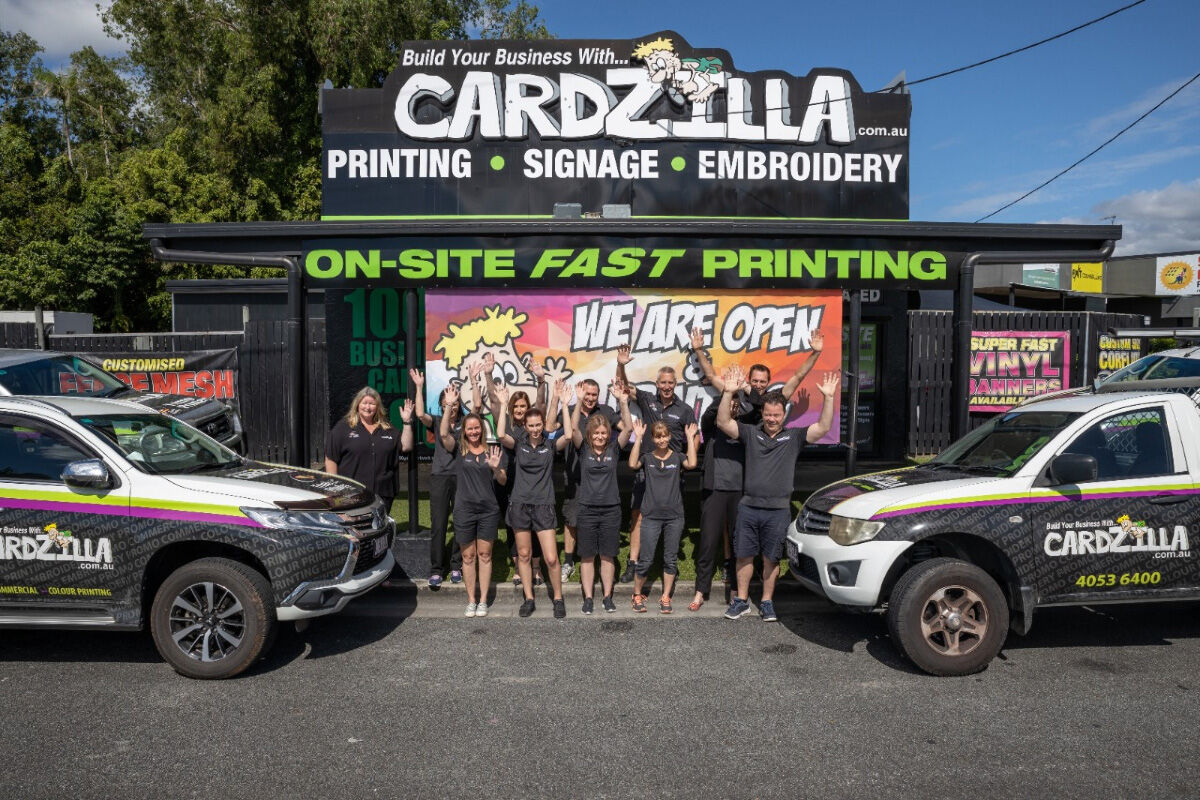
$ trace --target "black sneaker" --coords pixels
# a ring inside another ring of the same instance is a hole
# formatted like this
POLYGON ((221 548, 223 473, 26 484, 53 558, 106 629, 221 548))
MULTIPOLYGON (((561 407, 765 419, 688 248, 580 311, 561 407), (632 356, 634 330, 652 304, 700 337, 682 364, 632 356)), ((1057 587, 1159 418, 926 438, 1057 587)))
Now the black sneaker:
POLYGON ((605 612, 612 613, 616 611, 616 606, 611 595, 603 596, 602 603, 605 612))
POLYGON ((582 605, 582 613, 585 615, 589 615, 593 614, 593 610, 594 606, 593 602, 593 598, 587 597, 589 598, 584 598, 582 605))
POLYGON ((626 567, 619 579, 619 583, 629 583, 633 581, 636 561, 632 560, 628 560, 626 566, 626 567))
POLYGON ((566 614, 565 602, 561 599, 557 599, 553 601, 553 616, 557 619, 561 619, 565 618, 566 614))
POLYGON ((536 607, 534 599, 526 599, 519 608, 519 616, 523 618, 528 617, 534 612, 536 607))

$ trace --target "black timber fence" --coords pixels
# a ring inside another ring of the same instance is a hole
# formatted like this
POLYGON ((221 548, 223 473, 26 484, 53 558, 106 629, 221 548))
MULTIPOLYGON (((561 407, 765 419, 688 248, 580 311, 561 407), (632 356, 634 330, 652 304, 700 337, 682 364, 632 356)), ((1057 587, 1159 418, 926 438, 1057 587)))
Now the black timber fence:
MULTIPOLYGON (((113 352, 166 354, 180 352, 235 348, 238 353, 238 384, 239 408, 245 432, 246 453, 253 458, 277 463, 314 465, 322 463, 324 434, 328 426, 328 398, 326 374, 326 331, 324 319, 308 320, 306 416, 308 447, 302 458, 294 458, 289 449, 291 411, 287 387, 291 379, 291 360, 286 346, 288 326, 296 323, 278 320, 249 321, 243 331, 214 332, 50 335, 48 345, 50 350, 77 353, 109 351, 113 352)), ((0 348, 36 348, 36 337, 32 323, 0 324, 0 348)))
MULTIPOLYGON (((952 395, 951 391, 953 336, 951 311, 909 311, 909 395, 907 451, 910 456, 920 457, 937 454, 951 443, 952 395)), ((1140 315, 1087 312, 997 311, 973 313, 972 331, 1065 331, 1069 333, 1071 363, 1069 373, 1071 387, 1089 385, 1099 372, 1099 337, 1111 328, 1142 327, 1143 319, 1140 315)), ((994 414, 971 413, 970 426, 974 428, 990 419, 994 414)))

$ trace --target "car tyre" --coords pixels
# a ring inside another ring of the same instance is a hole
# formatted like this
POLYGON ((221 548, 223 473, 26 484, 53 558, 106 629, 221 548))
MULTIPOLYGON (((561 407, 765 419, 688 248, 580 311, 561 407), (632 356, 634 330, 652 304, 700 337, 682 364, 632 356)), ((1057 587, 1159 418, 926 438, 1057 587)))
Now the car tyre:
POLYGON ((901 576, 891 592, 887 614, 889 632, 894 643, 918 668, 933 675, 946 676, 969 675, 983 670, 1003 646, 1009 626, 1009 608, 1003 591, 987 573, 971 563, 951 558, 939 558, 918 563, 901 576))
POLYGON ((160 655, 180 674, 197 679, 221 679, 235 676, 249 667, 270 647, 277 626, 270 583, 263 575, 247 565, 224 558, 204 558, 184 565, 170 574, 157 591, 150 613, 151 632, 160 655))

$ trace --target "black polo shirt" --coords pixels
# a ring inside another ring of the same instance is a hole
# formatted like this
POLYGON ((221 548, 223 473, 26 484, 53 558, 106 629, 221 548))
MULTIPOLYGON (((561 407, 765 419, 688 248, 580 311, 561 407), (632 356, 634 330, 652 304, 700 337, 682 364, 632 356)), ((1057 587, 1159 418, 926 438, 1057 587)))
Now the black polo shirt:
POLYGON ((716 425, 716 415, 723 398, 718 397, 702 415, 701 428, 705 446, 702 485, 704 490, 741 492, 743 488, 744 446, 740 440, 728 438, 716 425))
MULTIPOLYGON (((471 453, 459 454, 457 447, 453 464, 456 476, 455 509, 478 511, 490 511, 498 508, 494 478, 491 468, 487 463, 487 452, 476 454, 471 453)), ((507 469, 508 461, 507 456, 502 449, 499 469, 507 469)))
MULTIPOLYGON (((609 420, 612 431, 611 438, 615 440, 617 428, 620 421, 620 414, 605 404, 598 403, 590 413, 580 409, 580 433, 585 438, 584 447, 590 446, 586 441, 586 425, 589 418, 594 414, 600 413, 609 420)), ((568 444, 564 452, 565 475, 568 486, 578 486, 580 479, 578 451, 573 442, 568 444)), ((569 413, 574 413, 575 406, 569 406, 569 413)))
POLYGON ((556 449, 554 444, 542 434, 540 444, 534 446, 529 435, 525 435, 515 439, 512 451, 510 478, 512 485, 509 504, 553 505, 555 500, 552 472, 556 449))
POLYGON ((645 489, 640 509, 642 517, 650 519, 674 519, 684 516, 681 486, 681 478, 683 471, 683 456, 673 450, 665 460, 658 459, 653 453, 643 454, 641 470, 645 481, 645 489))
POLYGON ((648 429, 653 423, 661 420, 667 424, 671 436, 670 447, 677 452, 686 452, 685 426, 696 422, 695 416, 690 406, 686 405, 677 394, 673 396, 672 401, 669 405, 664 406, 660 400, 657 392, 652 393, 638 388, 636 398, 642 420, 648 429))
MULTIPOLYGON (((432 430, 434 434, 434 443, 431 470, 431 474, 444 477, 450 477, 455 475, 454 460, 454 453, 444 447, 440 433, 441 415, 432 416, 432 430)), ((461 431, 461 422, 464 417, 460 414, 457 423, 451 427, 449 433, 457 442, 461 431)))
POLYGON ((617 485, 617 465, 621 459, 620 446, 614 439, 610 439, 609 443, 601 454, 597 455, 591 445, 587 444, 580 450, 580 475, 581 479, 577 498, 580 505, 597 506, 616 505, 620 503, 617 485))
POLYGON ((739 439, 744 443, 745 452, 744 495, 741 502, 747 505, 762 508, 789 508, 794 485, 795 464, 806 443, 808 428, 785 428, 773 438, 763 432, 762 425, 752 425, 738 422, 739 439))
POLYGON ((379 496, 393 499, 396 493, 395 486, 396 467, 401 449, 401 429, 394 427, 385 428, 380 424, 372 434, 360 423, 351 428, 343 417, 327 434, 325 441, 325 455, 337 465, 338 474, 362 483, 379 496))

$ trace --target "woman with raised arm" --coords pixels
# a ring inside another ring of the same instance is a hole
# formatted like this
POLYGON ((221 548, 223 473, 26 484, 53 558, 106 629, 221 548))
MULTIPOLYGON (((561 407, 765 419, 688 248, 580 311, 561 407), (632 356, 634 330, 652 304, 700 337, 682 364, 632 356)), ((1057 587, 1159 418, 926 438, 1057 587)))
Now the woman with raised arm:
POLYGON ((380 394, 372 387, 364 387, 355 395, 345 416, 336 423, 326 436, 324 467, 326 472, 344 476, 363 484, 374 492, 384 503, 385 513, 389 513, 396 494, 396 473, 400 452, 411 452, 413 444, 412 420, 415 406, 411 399, 405 401, 401 411, 403 431, 397 431, 388 421, 380 394))
POLYGON ((641 548, 635 569, 633 607, 639 613, 646 612, 645 597, 642 592, 660 536, 664 541, 663 591, 659 603, 660 613, 672 614, 671 598, 677 573, 677 557, 684 526, 684 511, 681 487, 683 470, 694 469, 697 462, 697 426, 691 422, 685 426, 686 456, 671 449, 671 431, 664 421, 655 421, 648 428, 640 419, 634 421, 635 440, 629 454, 629 467, 643 472, 645 488, 641 510, 641 548), (642 449, 652 449, 643 457, 642 449), (647 432, 653 442, 646 442, 647 432))
MULTIPOLYGON (((442 415, 439 434, 443 448, 454 453, 456 485, 454 504, 454 525, 455 537, 461 548, 464 574, 468 596, 466 617, 486 617, 488 609, 488 596, 491 574, 491 556, 499 522, 499 507, 494 486, 507 484, 505 455, 500 447, 486 444, 484 420, 474 411, 465 417, 457 441, 452 434, 448 415, 442 415)), ((453 407, 459 403, 458 390, 452 385, 446 388, 446 405, 453 407)))
POLYGON ((612 597, 615 578, 615 560, 619 552, 621 513, 617 484, 617 470, 621 449, 627 444, 633 428, 629 405, 629 391, 623 383, 614 382, 609 392, 617 399, 620 408, 621 430, 615 435, 609 419, 604 414, 593 414, 588 417, 585 431, 578 429, 581 403, 577 403, 573 411, 571 437, 578 454, 579 472, 579 487, 577 497, 576 545, 580 559, 580 573, 584 597, 582 609, 583 614, 592 614, 595 576, 594 558, 599 555, 604 610, 611 613, 617 609, 612 597))
MULTIPOLYGON (((566 616, 555 538, 557 523, 554 500, 553 469, 555 453, 565 448, 571 429, 571 421, 564 401, 562 407, 564 435, 553 442, 546 438, 543 412, 538 408, 529 409, 525 417, 524 435, 515 437, 507 431, 505 418, 498 419, 497 435, 500 442, 510 452, 513 478, 507 517, 508 524, 514 529, 517 547, 518 566, 526 599, 519 610, 519 617, 529 617, 535 609, 535 603, 531 561, 532 538, 536 532, 552 585, 554 616, 560 619, 566 616)), ((557 388, 559 397, 569 397, 570 389, 560 382, 557 388)), ((501 400, 506 399, 508 389, 501 387, 496 389, 501 400)))
MULTIPOLYGON (((442 417, 449 417, 451 435, 457 440, 461 430, 461 421, 466 412, 461 403, 447 406, 445 390, 439 398, 440 413, 434 417, 425 411, 423 391, 425 379, 420 370, 414 368, 409 370, 410 381, 415 388, 416 405, 418 420, 434 435, 434 442, 429 491, 431 528, 429 587, 436 589, 441 585, 447 564, 447 534, 455 488, 454 447, 448 450, 441 445, 440 426, 442 417)), ((456 539, 451 539, 449 556, 450 578, 454 584, 463 579, 461 550, 456 539)), ((478 379, 483 367, 482 361, 478 360, 469 365, 473 409, 477 411, 481 408, 481 391, 478 379)))

